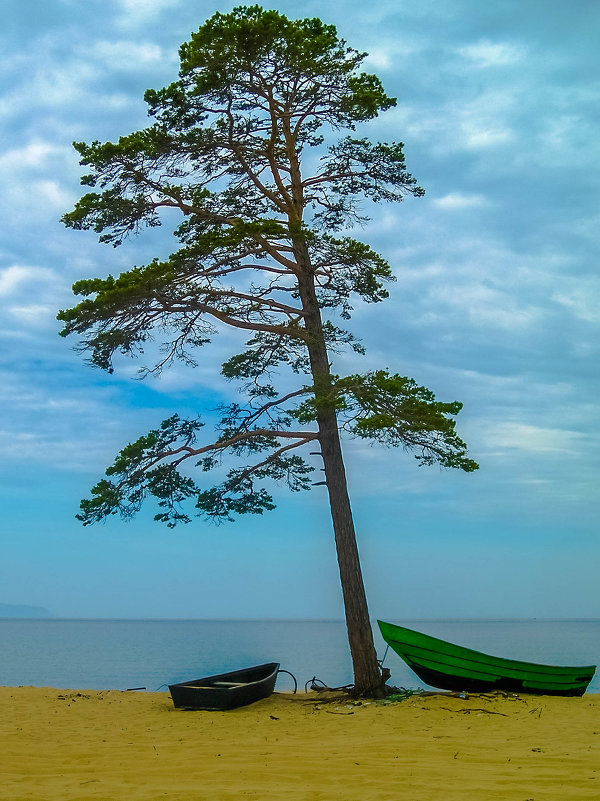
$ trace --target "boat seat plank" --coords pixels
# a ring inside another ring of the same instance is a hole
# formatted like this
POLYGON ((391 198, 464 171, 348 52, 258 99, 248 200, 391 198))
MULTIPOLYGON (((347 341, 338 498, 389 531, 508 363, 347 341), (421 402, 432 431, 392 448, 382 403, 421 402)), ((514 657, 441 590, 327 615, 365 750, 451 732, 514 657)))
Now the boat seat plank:
POLYGON ((248 682, 236 682, 222 681, 214 682, 212 686, 225 687, 231 688, 245 686, 248 682))

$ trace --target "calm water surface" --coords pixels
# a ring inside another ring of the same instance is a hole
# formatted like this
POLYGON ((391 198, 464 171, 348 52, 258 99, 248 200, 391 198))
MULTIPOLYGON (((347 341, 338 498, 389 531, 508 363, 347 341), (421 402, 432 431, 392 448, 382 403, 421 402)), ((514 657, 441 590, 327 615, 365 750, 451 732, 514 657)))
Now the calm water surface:
MULTIPOLYGON (((352 675, 344 622, 338 621, 230 621, 176 620, 77 620, 55 619, 31 620, 0 619, 0 686, 28 685, 78 689, 121 689, 143 687, 153 692, 167 684, 270 661, 277 661, 296 676, 301 687, 314 676, 333 687, 352 682, 352 675)), ((600 620, 401 620, 393 622, 454 642, 504 657, 554 664, 600 664, 600 620)), ((392 684, 416 689, 424 685, 390 649, 384 663, 392 670, 392 684)), ((380 659, 385 651, 385 646, 375 626, 376 647, 380 659)), ((281 690, 291 689, 290 677, 280 675, 277 686, 281 690)), ((600 692, 600 677, 595 675, 588 692, 600 692)))

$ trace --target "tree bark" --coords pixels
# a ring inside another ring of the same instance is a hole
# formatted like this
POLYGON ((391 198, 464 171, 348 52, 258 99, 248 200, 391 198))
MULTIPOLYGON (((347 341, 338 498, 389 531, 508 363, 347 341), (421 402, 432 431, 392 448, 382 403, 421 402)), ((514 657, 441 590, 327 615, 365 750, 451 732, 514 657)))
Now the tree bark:
POLYGON ((344 604, 346 621, 354 674, 354 690, 357 695, 379 696, 384 694, 382 678, 374 645, 351 508, 349 499, 334 399, 332 395, 332 382, 327 349, 309 256, 304 242, 298 242, 296 252, 300 274, 298 278, 300 296, 305 314, 305 324, 308 335, 308 347, 317 405, 317 423, 333 524, 344 604))

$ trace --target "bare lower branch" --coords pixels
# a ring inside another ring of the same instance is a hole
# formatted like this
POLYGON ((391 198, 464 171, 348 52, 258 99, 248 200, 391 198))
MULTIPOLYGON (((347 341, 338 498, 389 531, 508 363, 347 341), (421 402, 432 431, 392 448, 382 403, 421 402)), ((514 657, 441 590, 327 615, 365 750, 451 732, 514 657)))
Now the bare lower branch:
POLYGON ((187 310, 193 309, 213 316, 222 322, 233 327, 255 331, 278 334, 303 340, 307 339, 308 335, 303 328, 298 327, 292 331, 287 327, 283 325, 273 325, 265 323, 255 323, 248 321, 238 319, 218 310, 206 304, 189 302, 191 303, 186 304, 187 310))
POLYGON ((209 445, 198 448, 193 448, 188 445, 169 451, 164 452, 160 457, 163 459, 183 453, 180 459, 177 460, 172 463, 175 467, 190 457, 197 456, 214 451, 221 451, 233 445, 259 437, 286 438, 301 440, 303 444, 318 438, 318 432, 308 432, 304 431, 296 432, 284 430, 257 429, 247 432, 241 432, 226 440, 218 441, 209 445))

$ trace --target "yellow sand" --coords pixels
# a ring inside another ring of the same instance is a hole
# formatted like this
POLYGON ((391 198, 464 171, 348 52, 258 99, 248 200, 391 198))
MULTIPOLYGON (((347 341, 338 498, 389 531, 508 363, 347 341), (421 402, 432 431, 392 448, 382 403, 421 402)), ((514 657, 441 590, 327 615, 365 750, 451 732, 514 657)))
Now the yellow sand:
POLYGON ((14 801, 137 800, 210 801, 254 799, 261 801, 484 801, 579 801, 600 799, 600 694, 577 699, 524 696, 512 698, 415 697, 393 705, 314 704, 314 695, 295 697, 279 694, 250 706, 226 713, 175 711, 167 693, 76 692, 44 688, 0 688, 0 799, 14 801))

